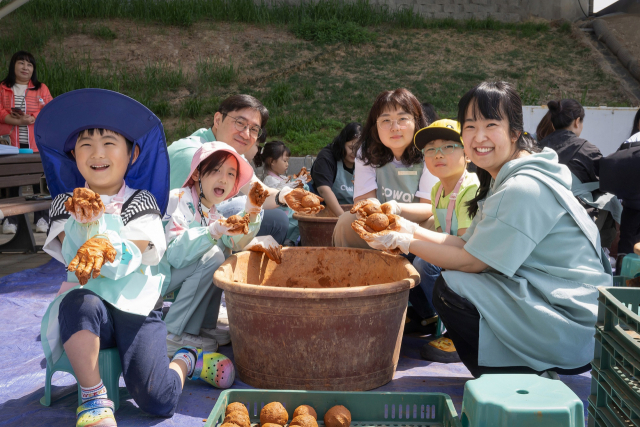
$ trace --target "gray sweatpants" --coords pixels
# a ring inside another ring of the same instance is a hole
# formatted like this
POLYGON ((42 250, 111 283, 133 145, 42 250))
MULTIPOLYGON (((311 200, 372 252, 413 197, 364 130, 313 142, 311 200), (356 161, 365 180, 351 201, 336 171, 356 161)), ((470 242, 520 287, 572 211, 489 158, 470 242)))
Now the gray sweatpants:
POLYGON ((166 324, 168 332, 179 335, 185 332, 195 335, 200 335, 200 328, 214 329, 216 326, 222 294, 222 290, 213 284, 213 273, 225 261, 225 256, 220 247, 216 245, 203 256, 199 261, 181 269, 171 268, 171 280, 165 294, 179 289, 179 293, 170 308, 164 320, 166 324))

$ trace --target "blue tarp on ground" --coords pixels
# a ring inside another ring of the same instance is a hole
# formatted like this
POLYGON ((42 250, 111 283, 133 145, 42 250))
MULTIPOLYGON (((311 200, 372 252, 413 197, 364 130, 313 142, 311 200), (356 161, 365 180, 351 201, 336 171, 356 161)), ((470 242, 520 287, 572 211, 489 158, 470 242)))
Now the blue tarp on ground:
MULTIPOLYGON (((0 318, 2 322, 0 333, 0 426, 73 426, 75 422, 75 410, 77 406, 77 388, 73 376, 63 373, 53 374, 53 401, 51 407, 45 407, 38 403, 44 392, 45 361, 40 342, 40 323, 43 315, 65 277, 64 267, 54 259, 40 267, 0 278, 0 318)), ((461 364, 447 365, 427 362, 421 359, 419 353, 423 341, 416 337, 405 337, 396 374, 393 381, 377 390, 399 392, 441 392, 450 395, 454 402, 456 409, 460 414, 464 385, 471 377, 467 369, 461 364)), ((220 391, 202 382, 187 382, 175 415, 170 420, 148 416, 138 409, 128 394, 121 379, 120 388, 121 403, 116 418, 119 426, 202 426, 214 405, 220 391)), ((586 419, 587 398, 590 388, 590 374, 561 378, 583 401, 586 419)), ((220 347, 220 352, 233 359, 232 345, 220 347)), ((232 388, 251 388, 237 379, 232 388)))

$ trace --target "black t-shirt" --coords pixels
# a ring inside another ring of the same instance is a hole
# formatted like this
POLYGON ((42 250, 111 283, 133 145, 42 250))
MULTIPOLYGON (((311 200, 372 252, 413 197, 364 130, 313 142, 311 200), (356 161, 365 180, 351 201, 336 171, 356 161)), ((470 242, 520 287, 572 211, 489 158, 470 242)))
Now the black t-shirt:
POLYGON ((557 152, 559 159, 559 163, 566 165, 570 170, 582 183, 595 182, 599 180, 599 162, 602 157, 600 150, 594 145, 585 140, 578 137, 571 131, 562 129, 554 132, 539 142, 539 147, 549 147, 557 152))
MULTIPOLYGON (((337 171, 338 161, 342 159, 336 159, 331 150, 330 145, 328 145, 319 152, 311 170, 311 176, 316 189, 321 186, 327 186, 331 188, 335 182, 337 171)), ((344 166, 345 170, 353 174, 354 168, 348 168, 344 166)))

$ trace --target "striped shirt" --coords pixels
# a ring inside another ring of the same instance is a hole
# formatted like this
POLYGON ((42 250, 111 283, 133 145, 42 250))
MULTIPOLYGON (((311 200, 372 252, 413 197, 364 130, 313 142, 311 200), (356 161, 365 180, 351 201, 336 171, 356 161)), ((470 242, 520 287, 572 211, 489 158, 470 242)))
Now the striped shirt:
MULTIPOLYGON (((13 88, 14 96, 14 106, 21 109, 26 114, 26 107, 25 94, 27 89, 27 85, 14 84, 13 88)), ((19 126, 19 148, 29 148, 29 135, 28 126, 19 126)))

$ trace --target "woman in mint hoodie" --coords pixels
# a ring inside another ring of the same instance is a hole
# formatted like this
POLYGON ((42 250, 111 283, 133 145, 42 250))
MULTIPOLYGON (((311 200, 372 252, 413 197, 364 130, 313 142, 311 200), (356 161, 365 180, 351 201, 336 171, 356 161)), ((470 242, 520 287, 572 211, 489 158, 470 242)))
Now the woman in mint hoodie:
POLYGON ((434 306, 446 327, 462 361, 474 376, 490 373, 535 373, 551 370, 561 374, 578 374, 589 370, 594 350, 594 326, 597 318, 597 286, 611 286, 610 266, 602 251, 596 226, 571 193, 571 173, 567 167, 558 163, 557 153, 550 149, 538 150, 531 136, 523 131, 522 102, 513 86, 505 82, 484 82, 465 94, 459 103, 458 118, 462 126, 465 153, 477 167, 480 184, 477 196, 469 202, 469 213, 475 218, 462 237, 434 233, 401 218, 403 233, 360 233, 372 247, 379 249, 400 248, 444 269, 435 284, 433 295, 434 306))

